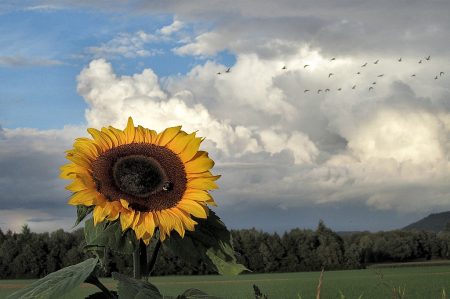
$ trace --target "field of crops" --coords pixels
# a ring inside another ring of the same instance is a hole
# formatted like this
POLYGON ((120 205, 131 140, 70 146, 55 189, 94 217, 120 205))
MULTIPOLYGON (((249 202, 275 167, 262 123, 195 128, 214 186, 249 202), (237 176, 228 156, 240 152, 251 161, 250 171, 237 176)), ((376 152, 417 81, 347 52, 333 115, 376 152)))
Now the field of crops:
MULTIPOLYGON (((405 290, 405 298, 429 299, 436 298, 442 299, 442 291, 445 287, 446 294, 450 294, 450 266, 425 266, 369 269, 363 270, 335 271, 325 272, 321 291, 322 298, 340 298, 340 291, 349 299, 358 298, 361 294, 364 299, 374 299, 393 298, 393 288, 405 290)), ((306 299, 315 298, 316 289, 320 273, 315 271, 306 273, 258 274, 243 275, 234 277, 224 276, 201 276, 155 277, 150 280, 160 289, 163 294, 175 296, 190 288, 197 288, 210 294, 224 298, 254 298, 252 285, 256 284, 262 292, 267 294, 269 299, 298 298, 306 299)), ((1 280, 0 285, 0 298, 4 298, 16 290, 32 282, 31 280, 1 280)), ((98 290, 94 287, 89 285, 83 285, 64 298, 81 298, 98 290)), ((107 287, 114 288, 116 284, 113 279, 102 279, 107 287)))

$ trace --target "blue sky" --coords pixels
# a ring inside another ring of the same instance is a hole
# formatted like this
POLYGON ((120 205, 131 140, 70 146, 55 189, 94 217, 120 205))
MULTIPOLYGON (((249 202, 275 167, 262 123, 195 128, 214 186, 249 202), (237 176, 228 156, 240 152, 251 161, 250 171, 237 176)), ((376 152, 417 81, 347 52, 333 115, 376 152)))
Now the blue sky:
MULTIPOLYGON (((97 55, 89 52, 89 48, 106 43, 120 34, 131 34, 141 31, 152 33, 173 23, 174 14, 144 15, 85 10, 84 9, 21 9, 4 12, 0 21, 0 42, 2 59, 0 63, 0 104, 3 108, 0 115, 0 123, 8 128, 29 127, 41 129, 61 128, 68 124, 78 125, 84 122, 84 111, 87 107, 82 98, 76 93, 75 79, 83 67, 97 55), (27 88, 17 88, 24 85, 27 88)), ((160 77, 186 73, 193 65, 201 63, 205 59, 197 57, 176 55, 170 50, 180 41, 174 40, 147 43, 146 48, 153 48, 159 52, 149 56, 125 57, 111 54, 111 62, 122 75, 129 75, 150 68, 160 77)), ((231 65, 235 59, 232 54, 223 51, 214 56, 215 61, 231 65)), ((184 31, 191 33, 193 28, 185 27, 184 31)))
POLYGON ((24 222, 37 231, 71 227, 75 210, 66 204, 69 195, 58 175, 58 167, 65 163, 64 151, 71 148, 74 138, 86 135, 86 128, 110 125, 122 128, 130 115, 136 123, 158 130, 177 124, 206 137, 204 147, 216 161, 215 172, 223 175, 214 194, 218 204, 217 212, 232 228, 255 227, 269 231, 281 231, 295 227, 315 227, 321 218, 335 230, 382 230, 402 227, 432 212, 450 210, 450 67, 448 1, 440 0, 427 3, 412 1, 407 7, 392 1, 348 0, 344 4, 326 0, 311 1, 283 0, 274 5, 272 1, 219 1, 213 5, 207 1, 65 1, 38 0, 19 3, 7 2, 0 5, 0 168, 9 170, 0 174, 0 229, 18 229, 24 222))

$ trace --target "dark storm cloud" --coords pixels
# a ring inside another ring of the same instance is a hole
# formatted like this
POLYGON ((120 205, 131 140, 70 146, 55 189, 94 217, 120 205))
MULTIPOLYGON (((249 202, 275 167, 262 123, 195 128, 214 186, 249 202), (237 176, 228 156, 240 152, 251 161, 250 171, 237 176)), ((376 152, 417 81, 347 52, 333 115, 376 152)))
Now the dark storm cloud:
POLYGON ((45 209, 57 206, 61 206, 65 204, 68 195, 64 190, 64 182, 58 178, 58 169, 63 163, 63 154, 52 154, 38 151, 28 148, 26 152, 16 153, 0 154, 0 169, 7 170, 0 172, 0 188, 1 192, 0 199, 0 206, 4 209, 22 208, 39 209, 45 209))
POLYGON ((70 227, 66 218, 74 216, 74 208, 66 204, 70 194, 64 187, 68 183, 59 178, 59 167, 66 163, 64 151, 71 147, 71 139, 76 133, 80 134, 80 129, 68 128, 63 130, 43 131, 28 129, 3 130, 3 137, 0 142, 0 187, 0 217, 13 217, 7 221, 21 221, 21 223, 2 224, 2 228, 6 227, 15 229, 28 222, 30 223, 30 227, 40 230, 53 230, 55 223, 66 228, 70 227))
POLYGON ((381 211, 362 205, 344 203, 336 204, 308 205, 301 207, 283 208, 276 204, 246 202, 245 197, 240 204, 231 206, 226 205, 226 198, 222 199, 217 200, 220 207, 216 209, 219 217, 232 229, 255 228, 265 231, 282 233, 293 228, 304 228, 315 229, 319 221, 323 220, 327 226, 336 231, 346 231, 363 230, 373 231, 399 229, 427 215, 427 213, 401 213, 394 211, 381 211))

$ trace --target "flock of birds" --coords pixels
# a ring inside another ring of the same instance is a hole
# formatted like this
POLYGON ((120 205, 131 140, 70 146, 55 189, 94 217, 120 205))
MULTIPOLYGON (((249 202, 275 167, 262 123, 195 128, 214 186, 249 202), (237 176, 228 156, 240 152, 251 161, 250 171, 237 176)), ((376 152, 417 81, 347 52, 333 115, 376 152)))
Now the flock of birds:
MULTIPOLYGON (((427 61, 431 61, 431 56, 429 55, 430 56, 424 58, 417 61, 418 64, 422 64, 427 61)), ((320 94, 322 92, 326 93, 331 91, 329 87, 324 89, 317 89, 317 94, 320 94)), ((441 71, 434 77, 434 81, 445 75, 445 72, 441 71)), ((372 91, 377 83, 377 81, 373 81, 371 85, 368 88, 369 91, 372 91)), ((231 68, 227 68, 224 72, 217 72, 217 75, 221 75, 225 73, 229 73, 231 72, 231 68)), ((366 62, 360 66, 360 68, 364 68, 368 66, 368 62, 366 62)), ((327 77, 330 78, 336 74, 330 72, 327 77)), ((377 75, 377 78, 381 78, 385 76, 386 75, 382 73, 382 74, 377 75)), ((358 87, 355 83, 351 88, 351 90, 354 90, 358 87)), ((378 59, 372 63, 376 65, 381 61, 378 59)), ((329 60, 330 63, 336 60, 335 56, 329 60)), ((305 69, 309 67, 311 65, 307 64, 306 64, 302 67, 305 69)), ((287 70, 287 66, 285 64, 281 69, 283 70, 287 70)), ((312 92, 311 91, 310 89, 305 89, 304 93, 312 92)), ((415 73, 414 73, 410 75, 412 78, 417 77, 415 73)), ((397 59, 397 62, 402 62, 402 58, 401 57, 397 59)), ((361 75, 361 70, 356 72, 356 75, 361 75)), ((340 87, 335 90, 339 91, 342 91, 342 87, 340 87)))

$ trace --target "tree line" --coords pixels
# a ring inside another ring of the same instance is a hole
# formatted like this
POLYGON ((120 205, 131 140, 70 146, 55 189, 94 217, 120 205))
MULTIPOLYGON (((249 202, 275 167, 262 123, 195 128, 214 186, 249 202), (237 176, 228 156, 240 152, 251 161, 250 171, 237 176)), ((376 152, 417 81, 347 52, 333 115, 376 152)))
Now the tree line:
MULTIPOLYGON (((365 268, 369 264, 391 262, 401 262, 425 260, 450 259, 450 228, 438 233, 427 231, 412 230, 408 231, 400 230, 373 233, 369 232, 361 232, 344 235, 340 235, 330 229, 321 220, 315 230, 307 229, 294 229, 283 234, 269 233, 254 229, 231 230, 237 260, 255 273, 288 272, 328 270, 365 268)), ((92 255, 84 250, 84 236, 82 228, 70 233, 60 230, 50 233, 34 233, 25 225, 20 233, 6 232, 0 231, 0 279, 25 278, 35 278, 42 277, 61 268, 81 262, 92 255)), ((213 274, 204 264, 193 266, 176 257, 167 249, 163 247, 159 255, 153 275, 180 275, 213 274)), ((132 274, 132 257, 107 250, 103 275, 108 276, 113 272, 132 274)))

